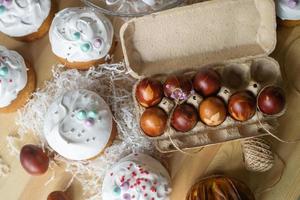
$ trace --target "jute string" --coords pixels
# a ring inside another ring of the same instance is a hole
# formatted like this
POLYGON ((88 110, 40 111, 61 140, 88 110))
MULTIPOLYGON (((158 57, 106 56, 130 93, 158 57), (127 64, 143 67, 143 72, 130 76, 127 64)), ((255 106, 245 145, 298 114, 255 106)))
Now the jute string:
POLYGON ((192 156, 194 156, 200 152, 205 148, 203 147, 202 147, 198 150, 194 152, 191 153, 186 151, 186 150, 180 148, 176 143, 177 142, 174 142, 169 132, 167 132, 168 136, 170 141, 176 149, 180 152, 185 155, 192 156))

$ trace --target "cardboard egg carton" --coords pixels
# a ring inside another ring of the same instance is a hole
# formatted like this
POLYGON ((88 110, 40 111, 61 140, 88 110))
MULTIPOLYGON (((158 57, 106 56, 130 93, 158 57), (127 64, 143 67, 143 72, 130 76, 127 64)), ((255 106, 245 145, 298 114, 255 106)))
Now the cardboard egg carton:
MULTIPOLYGON (((282 80, 279 67, 276 61, 271 58, 258 58, 238 63, 237 62, 229 63, 221 63, 205 66, 207 68, 212 68, 220 74, 222 81, 222 87, 216 96, 220 97, 227 104, 229 97, 233 94, 239 91, 249 91, 256 97, 263 88, 270 85, 280 85, 282 80)), ((244 125, 257 124, 259 120, 262 122, 266 120, 276 118, 283 113, 283 112, 275 116, 267 116, 257 110, 255 115, 250 119, 244 122, 240 122, 235 120, 228 114, 225 121, 221 125, 214 127, 208 126, 199 120, 195 127, 191 131, 183 132, 176 131, 171 125, 171 117, 177 105, 187 103, 194 106, 197 111, 201 103, 205 98, 196 92, 192 92, 192 94, 184 101, 177 102, 166 97, 165 96, 157 106, 163 109, 168 114, 169 118, 166 131, 163 135, 156 137, 149 137, 140 129, 141 134, 150 139, 155 140, 169 139, 169 137, 175 138, 185 136, 189 136, 197 134, 203 134, 207 132, 221 130, 244 125)), ((137 121, 139 121, 143 113, 146 109, 138 103, 135 97, 136 86, 137 86, 139 82, 138 80, 133 90, 133 98, 135 102, 137 113, 137 121)), ((183 75, 192 81, 197 72, 196 71, 179 73, 178 75, 183 75)), ((161 75, 150 77, 163 83, 169 75, 161 75)))
MULTIPOLYGON (((261 89, 267 85, 278 85, 281 81, 280 67, 276 61, 268 56, 274 49, 276 44, 276 27, 275 6, 273 0, 212 0, 170 10, 131 20, 123 25, 120 32, 120 37, 126 65, 131 75, 138 79, 137 82, 145 77, 150 77, 158 79, 163 82, 170 74, 188 74, 192 77, 201 67, 213 67, 222 75, 223 86, 218 95, 226 101, 233 92, 247 89, 257 95, 261 89)), ((199 121, 194 129, 185 133, 177 132, 169 124, 166 131, 162 136, 154 138, 157 148, 163 152, 169 152, 175 149, 168 146, 168 142, 174 143, 170 137, 177 142, 181 148, 193 148, 238 139, 263 135, 262 131, 253 132, 249 135, 242 134, 239 128, 247 126, 259 128, 260 124, 269 119, 259 112, 251 119, 242 123, 234 120, 228 116, 224 123, 217 127, 208 127, 199 121), (217 134, 208 134, 215 131, 217 134)), ((165 97, 159 106, 171 116, 176 104, 165 97)), ((186 102, 198 107, 202 96, 195 95, 189 98, 186 102)), ((137 124, 144 109, 135 101, 137 108, 137 124)))

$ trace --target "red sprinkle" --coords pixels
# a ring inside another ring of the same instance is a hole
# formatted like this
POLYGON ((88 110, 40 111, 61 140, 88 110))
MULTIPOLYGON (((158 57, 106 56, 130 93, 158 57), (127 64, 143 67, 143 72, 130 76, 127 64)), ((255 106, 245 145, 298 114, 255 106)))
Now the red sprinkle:
POLYGON ((11 78, 9 81, 10 83, 13 82, 11 78))
POLYGON ((111 173, 110 176, 113 176, 113 173, 111 173))
POLYGON ((144 186, 143 184, 142 189, 145 190, 146 188, 145 184, 144 186))
POLYGON ((146 197, 149 195, 146 193, 143 195, 146 197))
POLYGON ((154 192, 156 192, 156 188, 155 187, 151 187, 151 191, 154 192))

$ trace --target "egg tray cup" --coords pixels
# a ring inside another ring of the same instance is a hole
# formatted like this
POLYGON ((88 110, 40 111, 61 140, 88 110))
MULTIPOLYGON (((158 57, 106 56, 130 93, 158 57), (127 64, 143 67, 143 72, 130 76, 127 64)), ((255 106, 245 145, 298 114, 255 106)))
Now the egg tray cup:
MULTIPOLYGON (((235 121, 228 113, 224 122, 218 126, 213 127, 205 124, 200 120, 197 123, 193 129, 187 132, 181 132, 174 129, 171 124, 171 117, 177 105, 186 103, 191 105, 198 111, 201 103, 205 98, 193 90, 187 99, 188 100, 178 101, 163 97, 162 101, 156 106, 164 110, 168 115, 167 127, 165 131, 161 136, 155 137, 151 137, 144 133, 140 127, 140 133, 145 137, 154 141, 157 148, 160 152, 166 153, 177 149, 196 148, 227 141, 240 139, 244 139, 249 137, 260 136, 266 134, 263 130, 262 126, 269 127, 268 121, 276 120, 278 117, 284 114, 285 109, 278 114, 272 116, 263 114, 258 108, 252 118, 244 122, 235 121), (253 132, 249 135, 244 135, 241 130, 246 129, 252 129, 257 126, 257 131, 253 132)), ((256 98, 262 89, 271 85, 281 85, 282 80, 280 70, 276 61, 271 58, 257 58, 240 62, 229 62, 212 64, 203 67, 208 68, 212 68, 220 74, 222 82, 222 86, 218 93, 215 95, 223 100, 227 106, 230 96, 239 91, 250 91, 256 98)), ((138 80, 133 89, 133 97, 136 107, 136 114, 137 122, 139 122, 142 115, 146 108, 140 105, 135 98, 136 88, 139 83, 138 80)), ((192 81, 193 77, 196 75, 197 71, 187 71, 173 75, 182 75, 192 81)), ((152 78, 163 83, 169 75, 156 75, 150 78, 152 78)))

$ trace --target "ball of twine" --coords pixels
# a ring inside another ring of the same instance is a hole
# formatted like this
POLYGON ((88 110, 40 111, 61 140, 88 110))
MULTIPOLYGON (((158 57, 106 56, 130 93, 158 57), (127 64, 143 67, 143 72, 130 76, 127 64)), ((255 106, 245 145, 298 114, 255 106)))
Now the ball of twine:
POLYGON ((274 155, 272 151, 271 142, 265 139, 265 138, 260 137, 258 138, 254 138, 246 139, 241 142, 242 146, 244 163, 247 170, 257 172, 265 172, 271 169, 274 165, 274 155))

